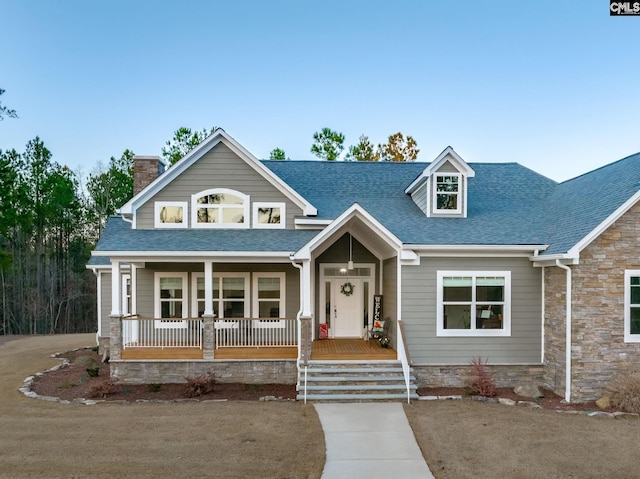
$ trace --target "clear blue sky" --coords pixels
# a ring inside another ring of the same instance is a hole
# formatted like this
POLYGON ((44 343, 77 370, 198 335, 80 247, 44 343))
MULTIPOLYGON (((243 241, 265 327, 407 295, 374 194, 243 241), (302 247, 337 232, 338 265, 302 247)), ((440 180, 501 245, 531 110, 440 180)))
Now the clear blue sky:
POLYGON ((430 161, 449 144, 468 162, 518 162, 559 182, 640 151, 640 17, 610 17, 607 0, 463 1, 246 1, 1 0, 0 87, 6 90, 0 102, 17 110, 20 118, 0 121, 0 149, 15 148, 22 152, 27 141, 39 135, 58 162, 86 174, 128 148, 139 154, 158 155, 164 143, 180 125, 197 129, 220 125, 257 157, 266 158, 274 147, 283 148, 291 159, 311 159, 312 133, 326 126, 345 133, 347 145, 356 143, 362 133, 378 144, 398 130, 417 139, 420 161, 430 161))

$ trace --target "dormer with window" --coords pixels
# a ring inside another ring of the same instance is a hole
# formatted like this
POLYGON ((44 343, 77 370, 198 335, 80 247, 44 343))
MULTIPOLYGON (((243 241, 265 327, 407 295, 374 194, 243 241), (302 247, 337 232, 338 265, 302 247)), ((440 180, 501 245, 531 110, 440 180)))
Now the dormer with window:
POLYGON ((468 178, 475 177, 475 171, 449 146, 441 153, 405 191, 428 217, 459 217, 463 218, 467 216, 467 190, 468 178))

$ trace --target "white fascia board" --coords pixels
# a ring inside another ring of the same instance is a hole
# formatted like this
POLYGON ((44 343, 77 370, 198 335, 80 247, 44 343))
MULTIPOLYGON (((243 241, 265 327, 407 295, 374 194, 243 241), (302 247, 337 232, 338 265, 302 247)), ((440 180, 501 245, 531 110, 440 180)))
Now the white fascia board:
POLYGON ((472 253, 477 252, 500 253, 529 253, 546 249, 548 245, 484 245, 480 244, 460 245, 455 245, 442 244, 438 245, 405 245, 419 253, 437 253, 441 252, 445 253, 454 252, 467 252, 472 253))
POLYGON ((541 267, 556 266, 558 260, 562 263, 566 265, 574 265, 579 264, 579 256, 574 257, 567 254, 553 254, 555 255, 532 256, 528 258, 533 264, 534 267, 541 267))
POLYGON ((114 260, 129 262, 173 262, 171 261, 197 263, 209 260, 214 261, 220 261, 238 263, 243 263, 252 262, 256 263, 275 262, 288 262, 292 251, 284 252, 207 252, 200 253, 196 252, 174 251, 153 252, 143 251, 101 251, 92 253, 96 256, 107 256, 114 260))
POLYGON ((334 220, 328 219, 309 218, 305 217, 296 217, 294 221, 295 226, 328 226, 334 220))
POLYGON ((298 251, 294 255, 295 260, 309 259, 311 256, 311 252, 351 219, 356 217, 375 232, 382 239, 399 252, 402 247, 402 242, 392 233, 380 223, 369 213, 356 202, 351 207, 346 210, 327 227, 323 230, 298 251))
POLYGON ((222 129, 219 128, 174 165, 169 168, 122 207, 118 212, 123 215, 132 215, 139 206, 147 201, 157 193, 165 186, 219 143, 222 142, 233 151, 250 166, 292 201, 302 209, 305 215, 313 216, 317 214, 317 209, 277 176, 222 129))
POLYGON ((594 241, 598 237, 633 206, 637 203, 640 198, 640 190, 639 190, 619 207, 616 210, 571 248, 566 254, 570 257, 578 257, 581 251, 594 241))

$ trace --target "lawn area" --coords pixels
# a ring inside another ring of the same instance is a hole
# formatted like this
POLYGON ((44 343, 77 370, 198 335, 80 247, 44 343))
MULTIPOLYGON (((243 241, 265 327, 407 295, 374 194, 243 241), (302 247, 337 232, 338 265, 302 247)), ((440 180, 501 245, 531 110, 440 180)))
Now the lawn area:
POLYGON ((420 447, 436 479, 489 478, 507 478, 511 479, 538 478, 614 478, 619 479, 640 477, 640 470, 637 459, 640 448, 640 419, 604 419, 547 411, 468 401, 449 401, 417 401, 405 406, 405 411, 420 447))
POLYGON ((17 391, 25 377, 60 363, 49 358, 50 354, 95 344, 95 335, 31 337, 6 342, 0 349, 0 477, 22 478, 117 477, 156 478, 214 477, 219 478, 320 478, 324 466, 325 450, 323 431, 313 406, 294 402, 262 402, 254 401, 121 404, 102 404, 91 406, 76 404, 66 405, 27 398, 17 391))

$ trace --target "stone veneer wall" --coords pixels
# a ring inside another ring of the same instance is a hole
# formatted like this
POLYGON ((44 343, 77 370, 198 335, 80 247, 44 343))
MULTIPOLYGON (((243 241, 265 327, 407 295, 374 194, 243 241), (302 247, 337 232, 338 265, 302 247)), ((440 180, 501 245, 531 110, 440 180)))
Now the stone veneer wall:
POLYGON ((624 270, 629 269, 640 269, 640 204, 636 204, 631 209, 581 252, 579 264, 572 267, 573 271, 573 304, 572 401, 584 401, 598 399, 607 383, 620 371, 640 371, 640 343, 624 343, 624 270))
POLYGON ((544 366, 543 383, 545 387, 564 397, 565 391, 565 350, 565 338, 566 328, 565 324, 566 312, 566 270, 557 267, 546 267, 544 271, 545 288, 544 301, 545 306, 544 323, 544 366))
POLYGON ((105 351, 109 351, 110 345, 110 338, 107 336, 102 336, 98 337, 98 352, 101 356, 105 351))
POLYGON ((273 360, 253 361, 249 360, 233 361, 220 360, 210 361, 190 361, 180 360, 172 361, 164 360, 160 361, 148 360, 132 361, 111 361, 111 377, 128 384, 179 383, 185 383, 187 378, 213 372, 217 381, 223 383, 265 384, 273 383, 286 384, 295 384, 297 380, 297 371, 296 360, 273 360))
MULTIPOLYGON (((448 366, 445 365, 441 366, 412 366, 418 387, 461 387, 465 386, 465 380, 470 374, 471 369, 469 365, 448 366)), ((531 365, 487 365, 486 369, 493 377, 498 387, 515 387, 518 383, 529 382, 536 384, 541 384, 543 376, 543 365, 539 364, 533 364, 531 365)))

